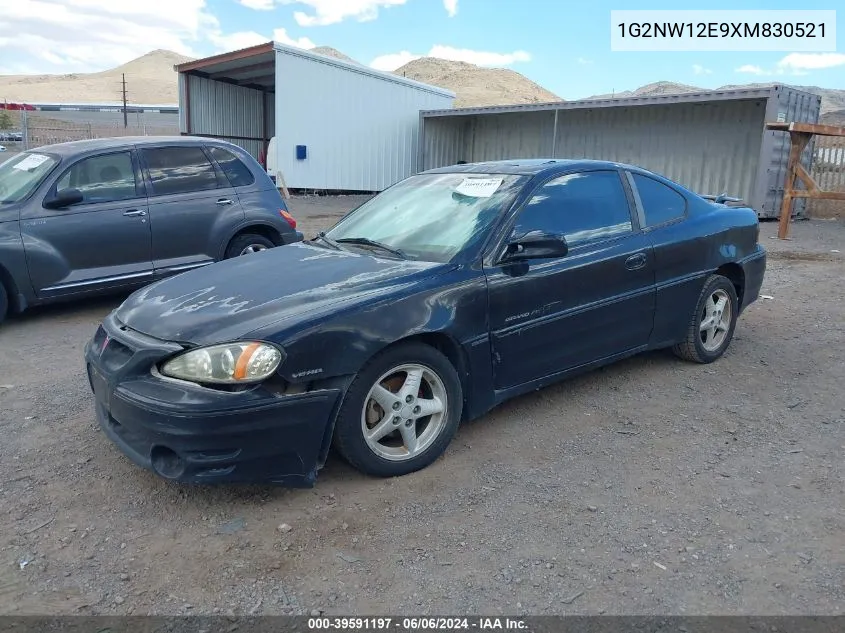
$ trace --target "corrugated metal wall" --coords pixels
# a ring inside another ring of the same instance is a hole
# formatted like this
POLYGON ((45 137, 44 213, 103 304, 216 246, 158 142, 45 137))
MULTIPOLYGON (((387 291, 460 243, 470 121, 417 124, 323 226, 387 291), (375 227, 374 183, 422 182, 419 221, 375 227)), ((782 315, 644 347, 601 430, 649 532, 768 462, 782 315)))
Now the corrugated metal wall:
POLYGON ((420 141, 424 144, 424 155, 420 171, 454 164, 461 160, 469 160, 466 156, 466 137, 471 125, 470 117, 432 117, 422 119, 423 128, 420 141))
MULTIPOLYGON (((239 145, 257 159, 263 149, 262 134, 262 100, 266 99, 272 112, 274 100, 272 95, 266 95, 260 91, 200 77, 179 73, 180 104, 190 104, 190 134, 209 135, 239 145), (189 81, 190 97, 186 100, 186 81, 189 81)), ((180 130, 184 133, 188 132, 188 110, 182 106, 180 110, 180 130)), ((267 122, 271 124, 275 116, 270 115, 267 122)), ((268 130, 267 137, 272 136, 272 130, 268 130)))
POLYGON ((760 146, 760 131, 763 125, 765 100, 751 101, 734 101, 561 111, 559 115, 556 157, 597 158, 634 164, 661 174, 699 193, 716 194, 725 193, 751 200, 760 146))
POLYGON ((558 134, 554 140, 554 111, 543 111, 451 117, 432 117, 425 120, 426 168, 449 165, 461 159, 471 162, 512 158, 552 157, 609 160, 635 164, 662 174, 697 192, 706 193, 729 193, 749 200, 752 195, 760 147, 760 131, 763 125, 765 100, 733 101, 564 110, 558 111, 558 134), (463 119, 466 129, 461 132, 459 119, 463 119))
MULTIPOLYGON (((549 109, 519 112, 496 112, 424 117, 424 169, 446 166, 461 160, 474 161, 545 157, 602 159, 635 164, 662 174, 699 193, 725 193, 741 197, 763 217, 777 217, 782 199, 784 174, 788 156, 788 134, 764 132, 764 122, 777 120, 778 112, 788 121, 818 122, 819 97, 781 86, 743 99, 738 90, 736 98, 705 101, 679 101, 674 103, 601 107, 576 107, 571 102, 558 111, 557 135, 554 139, 554 111, 549 109)), ((808 148, 804 158, 810 160, 813 148, 808 148)))
MULTIPOLYGON (((780 217, 790 146, 789 133, 764 130, 762 134, 761 162, 757 177, 756 199, 761 201, 760 206, 755 207, 761 217, 780 217)), ((773 98, 769 99, 766 115, 766 121, 797 122, 817 123, 820 112, 821 97, 795 90, 780 85, 775 89, 773 98)), ((814 137, 802 155, 802 164, 809 170, 811 166, 816 138, 814 137)), ((795 199, 793 203, 793 215, 804 216, 807 206, 807 201, 803 199, 795 199)))
POLYGON ((340 65, 282 51, 276 51, 276 119, 278 163, 289 188, 364 191, 379 191, 418 171, 419 110, 452 108, 452 97, 381 78, 340 65), (296 160, 296 145, 306 145, 307 159, 296 160))

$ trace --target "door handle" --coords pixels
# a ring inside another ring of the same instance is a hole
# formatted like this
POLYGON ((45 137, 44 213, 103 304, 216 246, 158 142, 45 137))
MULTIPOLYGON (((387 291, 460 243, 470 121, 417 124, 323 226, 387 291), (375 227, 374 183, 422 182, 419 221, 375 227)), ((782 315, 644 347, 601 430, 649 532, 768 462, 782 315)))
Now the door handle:
POLYGON ((123 213, 124 216, 129 217, 142 217, 147 215, 146 211, 135 209, 131 209, 133 210, 128 210, 123 213))
POLYGON ((230 205, 235 203, 231 200, 226 198, 220 198, 222 199, 218 199, 216 204, 219 205, 230 205))
POLYGON ((641 268, 645 266, 647 259, 645 253, 637 253, 627 258, 625 263, 627 270, 636 270, 641 268))

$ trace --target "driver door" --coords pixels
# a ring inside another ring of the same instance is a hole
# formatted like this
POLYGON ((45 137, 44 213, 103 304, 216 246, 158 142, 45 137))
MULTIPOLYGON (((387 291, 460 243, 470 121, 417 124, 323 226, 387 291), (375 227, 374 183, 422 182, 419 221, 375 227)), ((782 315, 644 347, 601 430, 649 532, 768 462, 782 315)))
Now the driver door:
POLYGON ((491 339, 494 356, 495 390, 503 390, 636 349, 647 344, 653 326, 655 303, 654 259, 649 241, 639 230, 619 172, 615 170, 597 170, 558 176, 539 187, 518 212, 509 235, 516 237, 535 230, 564 236, 569 246, 568 255, 485 267, 488 286, 491 339))
POLYGON ((48 193, 48 198, 64 189, 78 189, 83 195, 83 201, 60 209, 48 209, 39 203, 28 206, 21 216, 21 232, 33 287, 37 296, 46 298, 88 291, 96 291, 120 288, 152 277, 151 238, 146 195, 134 151, 127 149, 89 156, 74 163, 61 174, 48 193))

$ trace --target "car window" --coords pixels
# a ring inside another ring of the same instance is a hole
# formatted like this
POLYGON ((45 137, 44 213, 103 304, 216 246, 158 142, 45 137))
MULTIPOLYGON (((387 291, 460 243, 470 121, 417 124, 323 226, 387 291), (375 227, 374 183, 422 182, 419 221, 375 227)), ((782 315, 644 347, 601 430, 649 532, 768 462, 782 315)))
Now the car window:
POLYGON ((513 232, 518 235, 537 230, 564 236, 570 247, 598 241, 629 232, 633 230, 628 202, 618 171, 594 171, 569 174, 553 179, 541 187, 531 198, 519 213, 513 232))
POLYGON ((685 216, 686 201, 679 193, 654 179, 638 174, 632 174, 643 209, 646 227, 658 225, 685 216))
POLYGON ((217 147, 210 147, 210 153, 223 171, 232 187, 244 186, 253 184, 255 180, 253 175, 249 168, 233 153, 223 148, 217 147))
POLYGON ((59 162, 55 157, 35 152, 25 152, 4 160, 0 160, 0 205, 18 202, 24 199, 34 191, 59 162))
POLYGON ((56 186, 57 194, 66 189, 77 189, 83 194, 83 203, 110 202, 137 198, 136 181, 130 151, 124 151, 89 157, 81 160, 72 165, 58 180, 56 186))
POLYGON ((142 150, 148 167, 154 195, 162 195, 195 192, 216 189, 219 185, 214 167, 199 146, 151 148, 142 150))

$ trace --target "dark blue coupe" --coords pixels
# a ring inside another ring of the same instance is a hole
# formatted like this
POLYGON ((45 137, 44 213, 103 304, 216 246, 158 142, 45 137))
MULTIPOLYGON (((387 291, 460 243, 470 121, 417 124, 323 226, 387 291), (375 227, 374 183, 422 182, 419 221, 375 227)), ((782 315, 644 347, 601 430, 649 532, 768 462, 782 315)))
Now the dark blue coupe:
POLYGON ((160 281, 135 292, 103 322, 84 352, 102 430, 134 461, 168 479, 193 482, 267 481, 296 486, 312 486, 332 444, 357 469, 376 476, 399 476, 428 466, 443 453, 462 421, 478 417, 509 398, 648 349, 668 348, 687 361, 710 363, 726 352, 740 313, 758 298, 767 263, 754 210, 710 201, 654 173, 623 164, 581 160, 516 160, 444 167, 410 177, 361 205, 316 239, 214 264, 160 281))

